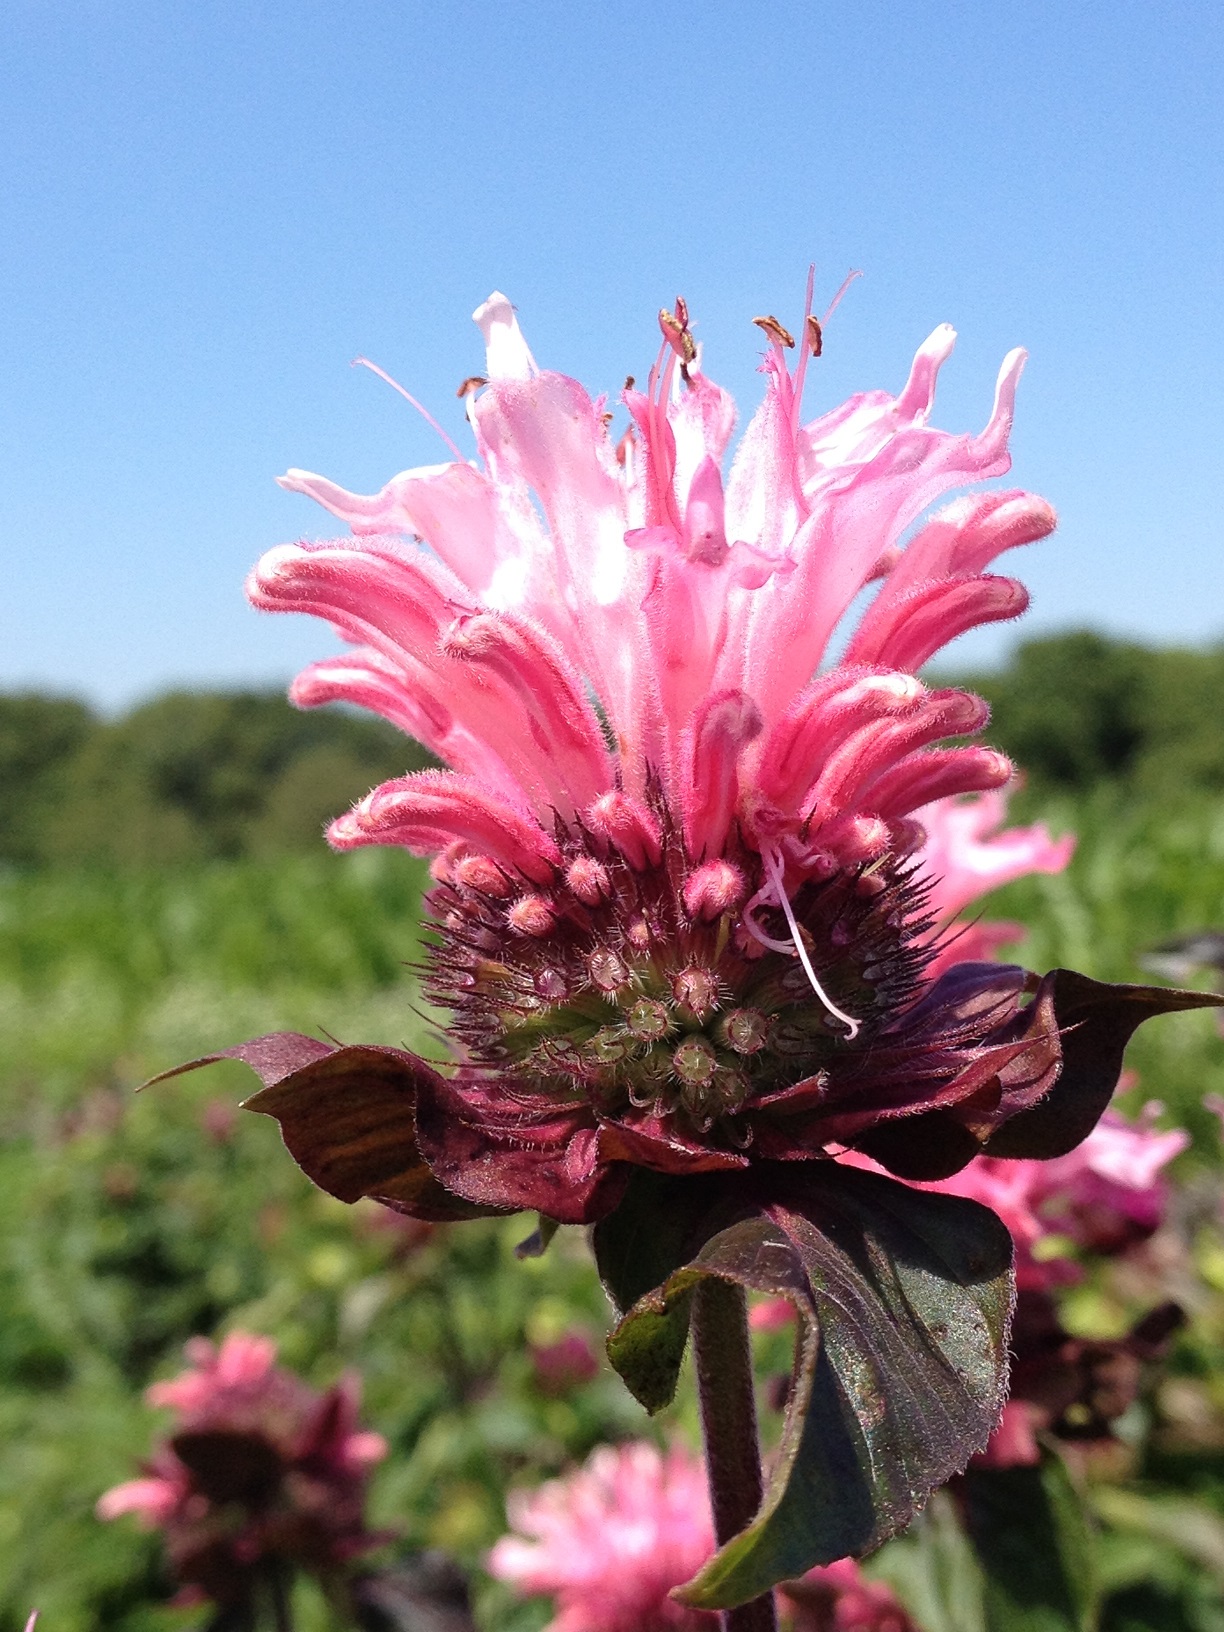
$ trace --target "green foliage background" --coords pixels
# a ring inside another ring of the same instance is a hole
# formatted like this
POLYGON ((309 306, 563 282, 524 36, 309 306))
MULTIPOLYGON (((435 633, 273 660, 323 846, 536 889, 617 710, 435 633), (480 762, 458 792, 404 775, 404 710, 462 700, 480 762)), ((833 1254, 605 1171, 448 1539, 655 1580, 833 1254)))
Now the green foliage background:
MULTIPOLYGON (((287 1362, 321 1385, 350 1365, 365 1377, 367 1419, 393 1446, 375 1481, 371 1516, 411 1546, 442 1545, 473 1567, 504 1528, 505 1491, 564 1468, 603 1438, 694 1432, 690 1399, 664 1424, 648 1422, 605 1366, 593 1382, 551 1393, 534 1378, 529 1347, 578 1328, 599 1348, 608 1315, 579 1231, 563 1230, 544 1259, 522 1264, 512 1254, 530 1219, 412 1234, 372 1207, 346 1208, 313 1191, 284 1154, 271 1121, 232 1113, 250 1079, 229 1065, 133 1095, 135 1083, 172 1063, 261 1032, 286 1027, 445 1052, 418 990, 420 863, 386 850, 332 857, 318 840, 322 823, 375 782, 425 762, 396 732, 344 714, 297 715, 276 697, 244 695, 164 698, 111 722, 71 702, 35 697, 0 698, 0 1629, 19 1626, 37 1605, 47 1632, 155 1632, 196 1622, 199 1613, 167 1608, 156 1543, 127 1520, 104 1527, 92 1515, 98 1494, 133 1473, 159 1422, 140 1399, 147 1382, 178 1369, 184 1339, 238 1326, 275 1335, 287 1362)), ((1065 962, 1101 978, 1141 979, 1135 952, 1177 933, 1224 923, 1224 653, 1155 653, 1079 635, 1022 647, 1010 671, 977 682, 996 707, 992 736, 1028 766, 1030 783, 1013 813, 1079 832, 1079 851, 1066 875, 1022 880, 989 902, 988 913, 1030 926, 1019 956, 1039 969, 1065 962)), ((1178 1164, 1177 1258, 1071 1288, 1065 1316, 1076 1331, 1113 1336, 1160 1296, 1179 1296, 1193 1317, 1159 1388, 1127 1427, 1128 1445, 1110 1466, 1082 1469, 1097 1517, 1096 1560, 1107 1591, 1104 1632, 1224 1632, 1224 1248, 1219 1125, 1202 1096, 1224 1092, 1224 1044, 1209 1014, 1188 1014, 1145 1027, 1128 1058, 1141 1079, 1128 1104, 1158 1096, 1195 1142, 1178 1164)), ((481 1626, 520 1632, 544 1624, 545 1605, 517 1606, 487 1581, 480 1586, 481 1626)), ((786 1338, 761 1338, 762 1374, 784 1370, 786 1338)), ((902 1541, 875 1566, 903 1581, 913 1556, 902 1541)))

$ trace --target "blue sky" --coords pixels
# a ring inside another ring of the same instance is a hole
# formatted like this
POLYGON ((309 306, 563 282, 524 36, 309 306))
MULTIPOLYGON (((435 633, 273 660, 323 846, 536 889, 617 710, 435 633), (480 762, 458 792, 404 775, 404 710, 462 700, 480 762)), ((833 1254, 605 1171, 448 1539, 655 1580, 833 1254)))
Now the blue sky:
POLYGON ((371 355, 463 436, 454 386, 482 360, 469 312, 496 285, 513 297, 537 358, 604 390, 645 369, 657 342, 654 311, 681 291, 696 318, 709 371, 754 404, 758 311, 795 317, 810 259, 826 299, 850 266, 866 271, 837 314, 808 404, 815 411, 862 387, 900 385, 916 344, 945 318, 962 336, 942 381, 938 423, 968 429, 985 420, 999 358, 1016 342, 1029 346, 1010 480, 1045 494, 1060 508, 1061 531, 1016 561, 1035 598, 1024 625, 969 638, 964 661, 995 661, 1020 634, 1082 624, 1170 643, 1224 638, 1220 444, 1224 369, 1221 67, 1224 17, 1219 6, 1025 0, 1021 3, 595 5, 538 0, 527 6, 237 0, 7 0, 0 31, 0 687, 43 686, 118 707, 167 685, 272 682, 334 646, 325 627, 250 613, 240 596, 244 570, 272 542, 329 529, 327 518, 271 481, 292 464, 371 491, 397 469, 446 457, 429 428, 352 357, 371 355))

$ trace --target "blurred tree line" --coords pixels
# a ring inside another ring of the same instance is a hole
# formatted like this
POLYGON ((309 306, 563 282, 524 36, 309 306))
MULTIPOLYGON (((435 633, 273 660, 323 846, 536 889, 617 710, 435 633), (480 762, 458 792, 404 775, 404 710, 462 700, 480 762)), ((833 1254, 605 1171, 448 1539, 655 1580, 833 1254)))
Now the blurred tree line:
MULTIPOLYGON (((379 781, 429 764, 426 753, 382 721, 339 710, 296 712, 279 693, 172 693, 114 719, 103 719, 79 701, 32 694, 0 695, 0 863, 32 866, 78 862, 108 866, 270 855, 315 849, 324 824, 379 781)), ((939 676, 977 689, 993 706, 988 738, 1025 767, 1032 799, 1111 782, 1139 795, 1167 798, 1177 788, 1224 790, 1224 650, 1157 649, 1079 631, 1021 643, 1006 667, 985 674, 939 676)))
POLYGON ((103 719, 79 701, 30 693, 0 695, 0 863, 30 866, 82 863, 105 866, 158 865, 318 849, 323 826, 378 782, 431 764, 424 750, 382 720, 330 709, 299 713, 279 692, 196 693, 175 691, 153 700, 116 719, 103 719))

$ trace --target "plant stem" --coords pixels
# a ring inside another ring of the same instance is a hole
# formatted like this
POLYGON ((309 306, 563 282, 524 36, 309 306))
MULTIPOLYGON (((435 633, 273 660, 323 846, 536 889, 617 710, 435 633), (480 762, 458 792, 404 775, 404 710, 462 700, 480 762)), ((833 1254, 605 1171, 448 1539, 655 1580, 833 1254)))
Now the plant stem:
MULTIPOLYGON (((695 1289, 692 1313, 692 1338, 715 1534, 720 1545, 745 1528, 757 1514, 762 1498, 763 1486, 745 1295, 737 1285, 709 1276, 695 1289)), ((723 1613, 724 1632, 777 1632, 773 1592, 723 1613)))
POLYGON ((290 1572, 282 1562, 274 1558, 268 1561, 267 1577, 272 1613, 274 1632, 293 1632, 292 1616, 290 1606, 291 1584, 290 1572))

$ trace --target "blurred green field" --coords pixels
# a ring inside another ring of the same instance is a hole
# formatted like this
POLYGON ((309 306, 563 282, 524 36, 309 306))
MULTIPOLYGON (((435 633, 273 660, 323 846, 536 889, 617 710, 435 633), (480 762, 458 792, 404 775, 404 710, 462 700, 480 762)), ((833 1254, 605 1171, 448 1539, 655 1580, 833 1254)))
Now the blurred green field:
MULTIPOLYGON (((533 1375, 528 1348, 577 1327, 599 1345, 607 1315, 578 1231, 564 1230, 544 1260, 520 1264, 512 1254, 530 1219, 414 1233, 372 1207, 346 1208, 312 1190, 283 1152, 273 1122, 230 1112, 251 1079, 228 1064, 133 1095, 139 1080, 181 1060, 267 1030, 286 1028, 443 1051, 414 980, 422 867, 398 853, 319 854, 269 861, 231 860, 160 870, 10 872, 0 884, 0 1627, 17 1628, 36 1604, 48 1632, 171 1628, 195 1617, 163 1606, 156 1545, 127 1521, 103 1527, 91 1514, 99 1493, 131 1474, 157 1423, 139 1397, 150 1379, 176 1369, 183 1339, 239 1326, 276 1336, 286 1361, 320 1384, 352 1365, 366 1378, 366 1417, 393 1445, 374 1485, 373 1521, 400 1530, 406 1545, 442 1545, 473 1566, 504 1527, 503 1492, 581 1458, 597 1440, 675 1430, 677 1420, 651 1426, 607 1369, 581 1387, 546 1389, 533 1375)), ((1107 1632, 1162 1626, 1219 1632, 1224 1562, 1224 1242, 1219 1225, 1220 1126, 1202 1096, 1224 1092, 1224 1043, 1209 1013, 1171 1017, 1146 1028, 1129 1055, 1140 1080, 1130 1102, 1158 1098, 1195 1139, 1180 1163, 1179 1222, 1192 1250, 1196 1277, 1175 1289, 1194 1314, 1128 1484, 1110 1486, 1102 1559, 1115 1593, 1107 1632), (1199 1529, 1175 1516, 1191 1497, 1199 1529)), ((1021 881, 989 902, 988 916, 1018 918, 1030 927, 1017 956, 1039 969, 1063 962, 1108 979, 1143 979, 1134 954, 1175 933, 1224 923, 1224 800, 1203 794, 1173 808, 1101 791, 1042 808, 1047 821, 1080 833, 1078 856, 1065 876, 1021 881)), ((1160 1277, 1152 1267, 1116 1284, 1076 1288, 1069 1315, 1087 1329, 1118 1330, 1160 1277)), ((489 1585, 481 1587, 481 1623, 492 1631, 542 1626, 544 1606, 514 1608, 489 1585)), ((780 1370, 780 1338, 761 1358, 780 1370)))

